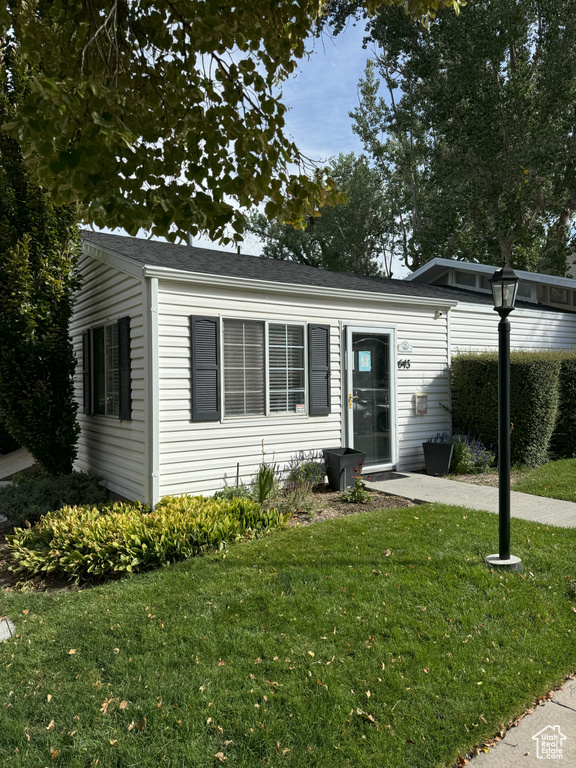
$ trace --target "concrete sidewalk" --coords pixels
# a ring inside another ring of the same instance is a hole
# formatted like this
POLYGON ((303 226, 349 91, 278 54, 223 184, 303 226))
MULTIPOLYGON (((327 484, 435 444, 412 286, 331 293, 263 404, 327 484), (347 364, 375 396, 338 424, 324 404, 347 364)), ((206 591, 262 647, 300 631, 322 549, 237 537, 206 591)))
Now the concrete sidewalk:
MULTIPOLYGON (((556 760, 556 765, 568 767, 576 766, 576 676, 566 681, 562 689, 555 691, 553 697, 524 716, 516 726, 509 729, 503 738, 485 753, 481 753, 468 764, 474 768, 528 768, 541 766, 543 760, 556 760)), ((436 502, 498 513, 498 488, 463 483, 416 473, 389 472, 378 474, 365 483, 367 487, 389 494, 406 498, 418 503, 436 502)), ((513 517, 548 525, 568 527, 576 527, 576 503, 550 499, 511 491, 511 513, 513 517)))
MULTIPOLYGON (((432 502, 463 506, 468 508, 498 513, 498 488, 471 484, 415 473, 405 473, 391 472, 376 474, 372 480, 366 482, 366 486, 385 493, 409 499, 418 503, 432 502)), ((511 513, 513 517, 540 523, 565 527, 576 527, 576 503, 537 496, 511 491, 511 513)))
POLYGON ((566 681, 562 689, 555 691, 553 697, 522 718, 516 727, 511 728, 502 739, 486 753, 481 753, 468 763, 475 768, 535 768, 542 765, 542 761, 555 760, 555 764, 561 768, 571 768, 576 765, 576 678, 572 677, 566 681))
POLYGON ((21 448, 6 455, 0 455, 0 480, 4 480, 12 475, 30 467, 34 464, 34 460, 25 448, 21 448))

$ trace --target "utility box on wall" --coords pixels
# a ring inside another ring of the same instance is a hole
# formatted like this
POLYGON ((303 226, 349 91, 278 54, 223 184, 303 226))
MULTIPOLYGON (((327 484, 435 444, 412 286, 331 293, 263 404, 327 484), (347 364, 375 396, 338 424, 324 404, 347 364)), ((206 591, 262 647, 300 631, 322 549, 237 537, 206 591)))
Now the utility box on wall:
POLYGON ((415 393, 414 397, 415 399, 415 415, 420 416, 426 415, 428 411, 428 397, 426 393, 415 393))

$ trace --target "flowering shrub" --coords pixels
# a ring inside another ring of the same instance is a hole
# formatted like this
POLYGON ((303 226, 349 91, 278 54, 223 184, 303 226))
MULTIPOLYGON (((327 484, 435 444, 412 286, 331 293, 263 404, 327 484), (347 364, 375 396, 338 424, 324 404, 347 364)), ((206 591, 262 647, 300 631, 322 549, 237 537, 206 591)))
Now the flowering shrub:
POLYGON ((456 474, 478 474, 485 471, 494 464, 495 458, 495 453, 491 450, 485 447, 481 440, 473 438, 469 435, 456 435, 451 439, 454 445, 454 449, 451 467, 451 471, 456 474))
MULTIPOLYGON (((371 497, 366 490, 361 473, 363 465, 361 464, 359 469, 354 467, 354 473, 353 478, 354 482, 352 486, 344 492, 340 498, 344 501, 352 503, 364 503, 371 500, 371 497)), ((370 479, 368 476, 366 479, 370 479)))
POLYGON ((305 484, 312 488, 325 482, 326 469, 322 453, 313 451, 298 451, 290 460, 285 469, 287 473, 290 484, 304 485, 305 484))

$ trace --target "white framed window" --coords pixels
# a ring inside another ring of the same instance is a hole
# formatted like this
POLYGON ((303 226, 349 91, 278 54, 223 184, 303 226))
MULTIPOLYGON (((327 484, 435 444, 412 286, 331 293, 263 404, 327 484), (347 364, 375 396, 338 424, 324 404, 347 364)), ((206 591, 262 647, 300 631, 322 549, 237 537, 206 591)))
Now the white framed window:
POLYGON ((119 417, 120 393, 119 357, 118 344, 118 323, 113 323, 109 325, 98 327, 93 330, 93 413, 119 417))
POLYGON ((553 286, 550 286, 549 291, 549 297, 550 303, 566 305, 570 305, 570 296, 568 290, 566 289, 553 286))
POLYGON ((224 410, 224 416, 261 415, 265 414, 264 323, 257 321, 233 320, 223 320, 224 410))
POLYGON ((304 324, 294 324, 226 318, 222 320, 223 332, 223 371, 224 417, 281 414, 307 414, 306 382, 306 340, 304 324))
POLYGON ((268 323, 268 381, 269 409, 270 413, 304 413, 306 409, 304 327, 297 325, 288 325, 273 323, 268 323))

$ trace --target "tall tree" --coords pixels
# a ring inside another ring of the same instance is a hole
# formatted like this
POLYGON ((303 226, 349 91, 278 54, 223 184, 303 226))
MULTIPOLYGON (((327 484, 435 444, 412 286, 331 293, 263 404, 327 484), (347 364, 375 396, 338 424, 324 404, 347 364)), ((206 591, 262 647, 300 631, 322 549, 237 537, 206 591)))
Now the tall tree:
POLYGON ((401 255, 412 270, 436 255, 496 264, 508 257, 516 267, 566 274, 566 258, 574 246, 573 233, 576 205, 576 6, 572 0, 476 0, 454 24, 453 14, 443 14, 428 32, 407 23, 403 15, 390 8, 368 23, 369 36, 379 49, 361 85, 361 104, 353 113, 355 127, 395 202, 397 219, 406 231, 401 255), (387 91, 386 99, 379 93, 378 73, 387 91))
MULTIPOLYGON (((34 71, 28 95, 4 127, 19 142, 33 178, 51 192, 54 203, 81 202, 85 219, 99 226, 122 227, 134 234, 141 227, 171 239, 201 232, 226 242, 229 224, 239 240, 247 220, 238 206, 250 208, 268 197, 267 211, 301 226, 309 210, 338 198, 334 188, 315 170, 284 132, 284 113, 279 86, 305 52, 305 42, 329 0, 238 0, 234 3, 206 0, 8 0, 0 9, 0 35, 9 34, 16 40, 18 54, 34 71)), ((363 0, 363 7, 372 12, 384 5, 404 6, 412 18, 430 19, 441 6, 458 10, 461 0, 363 0)))
POLYGON ((382 190, 379 174, 370 168, 364 156, 357 157, 352 153, 331 159, 326 167, 327 174, 346 195, 347 201, 331 206, 325 206, 311 218, 306 229, 296 229, 277 220, 271 221, 263 214, 257 214, 250 218, 249 230, 264 240, 263 255, 268 258, 287 260, 335 271, 374 275, 391 273, 391 258, 397 226, 390 214, 390 208, 382 190))
MULTIPOLYGON (((57 474, 71 471, 78 431, 73 393, 74 355, 68 335, 72 291, 76 284, 74 269, 78 238, 75 206, 56 207, 44 190, 30 180, 17 142, 0 130, 0 414, 11 436, 28 450, 47 471, 57 474)), ((13 119, 27 87, 26 78, 14 61, 14 48, 0 45, 0 123, 13 119)))

